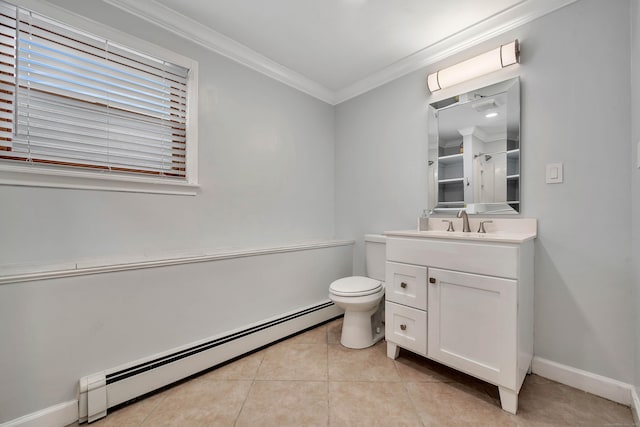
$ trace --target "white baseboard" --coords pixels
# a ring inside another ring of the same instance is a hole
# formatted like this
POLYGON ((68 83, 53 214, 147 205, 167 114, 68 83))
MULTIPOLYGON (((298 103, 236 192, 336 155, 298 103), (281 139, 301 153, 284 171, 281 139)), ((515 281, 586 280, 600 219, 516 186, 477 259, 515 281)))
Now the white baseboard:
POLYGON ((632 387, 631 398, 632 402, 631 403, 631 407, 635 425, 640 426, 640 397, 638 393, 638 388, 636 387, 632 387))
MULTIPOLYGON (((620 381, 565 365, 535 356, 533 359, 532 366, 533 373, 552 380, 627 406, 632 406, 632 393, 635 389, 632 385, 620 381)), ((636 409, 637 407, 637 394, 636 396, 636 409)))
POLYGON ((73 423, 78 420, 78 400, 73 400, 67 402, 61 403, 24 416, 1 424, 0 427, 52 427, 57 426, 62 427, 73 423))

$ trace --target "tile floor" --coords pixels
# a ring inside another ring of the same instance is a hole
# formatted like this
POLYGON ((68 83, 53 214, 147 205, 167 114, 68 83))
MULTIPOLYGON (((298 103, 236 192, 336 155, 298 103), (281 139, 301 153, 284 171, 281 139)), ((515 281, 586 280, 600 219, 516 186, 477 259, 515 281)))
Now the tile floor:
POLYGON ((349 350, 339 344, 342 320, 338 319, 257 352, 110 413, 107 417, 90 425, 95 427, 118 426, 408 426, 633 426, 632 414, 629 408, 535 375, 528 376, 520 393, 518 414, 514 416, 499 409, 498 388, 403 350, 396 362, 386 357, 386 346, 384 342, 366 350, 349 350))

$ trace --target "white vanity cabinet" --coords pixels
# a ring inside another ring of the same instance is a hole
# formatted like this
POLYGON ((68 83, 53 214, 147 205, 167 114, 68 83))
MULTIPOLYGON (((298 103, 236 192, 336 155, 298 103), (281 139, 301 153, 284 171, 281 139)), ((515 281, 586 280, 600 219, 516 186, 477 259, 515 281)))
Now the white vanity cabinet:
POLYGON ((460 233, 454 233, 460 239, 421 237, 430 233, 420 233, 415 236, 387 232, 386 319, 385 330, 388 356, 395 359, 400 347, 422 355, 498 386, 503 410, 516 414, 518 393, 530 366, 533 354, 533 237, 500 239, 469 233, 468 240, 460 233))

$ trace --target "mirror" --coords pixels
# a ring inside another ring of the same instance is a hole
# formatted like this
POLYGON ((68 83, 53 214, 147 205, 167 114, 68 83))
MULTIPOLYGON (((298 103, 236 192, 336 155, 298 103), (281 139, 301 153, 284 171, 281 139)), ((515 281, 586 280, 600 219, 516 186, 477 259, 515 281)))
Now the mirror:
POLYGON ((520 119, 519 77, 429 104, 429 157, 428 162, 429 192, 429 209, 436 213, 455 212, 464 207, 469 214, 518 214, 520 210, 520 119))

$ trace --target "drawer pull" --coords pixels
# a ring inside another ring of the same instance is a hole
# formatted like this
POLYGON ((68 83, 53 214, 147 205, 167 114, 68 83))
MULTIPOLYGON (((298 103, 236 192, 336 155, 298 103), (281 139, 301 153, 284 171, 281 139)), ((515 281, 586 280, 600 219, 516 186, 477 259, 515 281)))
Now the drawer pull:
POLYGON ((406 324, 402 324, 401 323, 400 328, 402 331, 406 330, 407 327, 406 324))
POLYGON ((407 287, 407 283, 403 282, 401 282, 400 287, 404 289, 405 288, 407 287))
POLYGON ((432 277, 429 278, 429 283, 434 284, 436 283, 436 278, 432 277))

